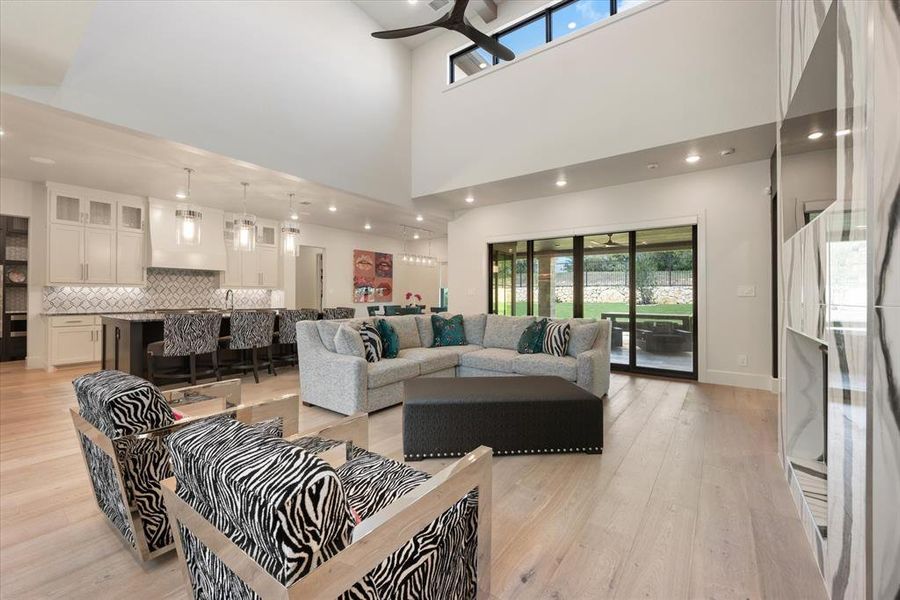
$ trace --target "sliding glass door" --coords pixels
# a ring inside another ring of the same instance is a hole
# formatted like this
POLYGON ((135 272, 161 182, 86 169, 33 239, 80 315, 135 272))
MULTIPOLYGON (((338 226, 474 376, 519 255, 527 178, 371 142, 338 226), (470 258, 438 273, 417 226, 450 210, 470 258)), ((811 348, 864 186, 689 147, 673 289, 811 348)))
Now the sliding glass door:
POLYGON ((614 369, 697 378, 696 340, 696 226, 674 227, 490 244, 490 312, 508 315, 532 315, 555 318, 587 317, 611 320, 611 362, 614 369))

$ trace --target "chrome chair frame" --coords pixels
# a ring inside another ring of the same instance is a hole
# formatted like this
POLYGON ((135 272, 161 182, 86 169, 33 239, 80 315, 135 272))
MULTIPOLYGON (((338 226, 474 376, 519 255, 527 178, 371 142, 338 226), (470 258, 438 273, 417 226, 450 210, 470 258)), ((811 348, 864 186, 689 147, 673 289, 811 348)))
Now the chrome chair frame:
MULTIPOLYGON (((69 409, 76 432, 76 436, 86 469, 90 475, 90 467, 79 434, 84 436, 111 459, 113 464, 119 491, 135 541, 134 547, 130 544, 108 518, 103 518, 139 561, 145 561, 155 558, 171 550, 174 543, 150 552, 141 522, 142 517, 135 503, 128 501, 124 476, 124 466, 116 449, 116 443, 127 442, 128 438, 135 440, 164 437, 177 430, 201 420, 219 416, 232 416, 243 423, 254 423, 278 417, 283 418, 283 435, 287 437, 297 433, 299 417, 299 395, 284 395, 261 403, 243 404, 241 398, 241 379, 232 379, 222 381, 161 391, 167 403, 177 409, 179 401, 198 393, 205 395, 216 394, 211 398, 224 400, 227 408, 207 414, 184 418, 171 425, 112 439, 81 416, 77 409, 69 409)), ((89 477, 96 494, 93 479, 89 477)))

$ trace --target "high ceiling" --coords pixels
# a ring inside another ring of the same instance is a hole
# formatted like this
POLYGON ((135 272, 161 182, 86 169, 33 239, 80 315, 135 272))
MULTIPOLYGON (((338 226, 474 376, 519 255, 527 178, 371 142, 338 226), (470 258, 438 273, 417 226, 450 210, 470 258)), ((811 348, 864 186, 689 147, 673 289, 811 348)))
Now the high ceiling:
MULTIPOLYGON (((384 29, 396 29, 424 24, 434 20, 448 12, 454 0, 416 0, 412 2, 408 0, 353 0, 355 4, 384 29)), ((501 4, 503 0, 471 0, 466 14, 470 20, 477 21, 476 16, 480 17, 482 21, 492 20, 496 5, 501 4)), ((410 48, 415 48, 447 31, 438 29, 411 37, 399 40, 410 48)))
POLYGON ((400 238, 404 237, 403 226, 441 235, 446 235, 446 219, 426 214, 424 222, 416 222, 416 213, 406 212, 395 206, 347 193, 282 173, 181 144, 102 123, 3 93, 0 97, 0 120, 4 133, 0 143, 0 177, 40 182, 50 181, 121 193, 176 201, 175 194, 185 189, 185 167, 193 168, 192 199, 197 204, 232 211, 241 210, 243 180, 249 182, 248 209, 263 218, 284 219, 289 216, 289 193, 296 193, 295 204, 303 222, 362 232, 367 221, 372 225, 371 234, 400 238), (53 165, 34 162, 33 157, 52 159, 53 165), (331 204, 338 208, 336 212, 329 211, 331 204))

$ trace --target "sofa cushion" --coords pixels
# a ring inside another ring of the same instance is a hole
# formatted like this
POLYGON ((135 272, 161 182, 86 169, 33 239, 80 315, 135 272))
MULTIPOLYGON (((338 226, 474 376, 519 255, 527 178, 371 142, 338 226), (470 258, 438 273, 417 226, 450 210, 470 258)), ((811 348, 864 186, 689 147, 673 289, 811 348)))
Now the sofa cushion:
POLYGON ((364 346, 366 361, 372 363, 377 362, 382 359, 383 351, 382 341, 378 331, 375 326, 369 323, 364 323, 360 328, 359 332, 364 346))
POLYGON ((568 347, 571 330, 571 325, 567 322, 550 322, 546 329, 544 338, 543 353, 560 357, 566 355, 568 347))
POLYGON ((433 329, 431 319, 431 315, 416 315, 416 321, 420 339, 420 344, 422 348, 429 348, 433 346, 434 340, 433 329))
POLYGON ((107 370, 88 374, 75 379, 73 383, 81 416, 111 438, 142 432, 172 424, 174 420, 172 410, 157 387, 151 383, 139 377, 115 370, 107 370))
POLYGON ((577 381, 577 359, 570 356, 557 357, 542 353, 518 355, 513 362, 513 372, 522 375, 558 376, 569 381, 577 381))
POLYGON ((413 348, 401 350, 399 354, 400 357, 414 361, 419 365, 420 370, 420 374, 426 374, 454 367, 459 364, 459 352, 456 348, 467 348, 464 346, 461 347, 433 348, 413 348))
POLYGON ((326 349, 332 352, 336 352, 335 343, 335 336, 342 323, 337 321, 320 320, 315 322, 318 329, 321 340, 326 349))
POLYGON ((581 353, 592 349, 595 342, 600 331, 601 325, 599 322, 591 322, 587 323, 582 323, 572 324, 567 352, 568 355, 574 357, 581 353))
MULTIPOLYGON (((475 314, 464 314, 463 317, 466 339, 469 344, 483 345, 487 314, 481 313, 475 314)), ((453 316, 453 313, 443 311, 440 315, 448 318, 453 316)))
POLYGON ((535 317, 531 316, 521 317, 513 317, 490 314, 486 316, 486 322, 483 345, 488 348, 499 348, 512 350, 516 350, 520 338, 525 329, 535 321, 535 317))
POLYGON ((338 329, 334 339, 335 352, 344 355, 355 356, 366 359, 366 350, 365 345, 359 331, 355 329, 346 323, 342 323, 338 329))
POLYGON ((418 376, 420 372, 418 363, 406 358, 396 358, 394 359, 386 359, 373 363, 368 363, 368 388, 370 389, 382 387, 390 384, 395 383, 418 376))
POLYGON ((402 315, 396 316, 386 317, 399 337, 399 348, 403 349, 415 347, 421 347, 421 343, 416 319, 417 315, 402 315))
POLYGON ((381 338, 382 344, 382 358, 397 358, 399 350, 399 338, 396 332, 390 322, 384 319, 378 319, 376 323, 376 327, 381 338))
POLYGON ((467 345, 467 341, 465 336, 463 316, 457 315, 447 318, 434 314, 430 316, 433 332, 433 347, 462 346, 467 345))
POLYGON ((515 350, 500 348, 484 348, 484 349, 463 354, 459 357, 460 365, 468 367, 507 373, 513 373, 513 362, 519 355, 515 350))
POLYGON ((531 354, 540 353, 542 350, 545 332, 548 321, 545 317, 534 322, 526 328, 519 340, 516 351, 520 354, 531 354))

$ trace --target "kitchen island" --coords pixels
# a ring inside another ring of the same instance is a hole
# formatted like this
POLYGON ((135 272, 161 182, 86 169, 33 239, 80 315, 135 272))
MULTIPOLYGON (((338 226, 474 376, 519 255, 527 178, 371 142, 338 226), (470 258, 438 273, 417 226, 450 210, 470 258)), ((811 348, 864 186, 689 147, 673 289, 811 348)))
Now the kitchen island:
MULTIPOLYGON (((230 310, 185 310, 136 312, 132 313, 113 313, 100 315, 101 325, 101 368, 119 370, 145 378, 147 377, 146 353, 148 344, 163 340, 163 324, 165 312, 218 312, 222 314, 222 323, 220 336, 228 336, 230 331, 230 310)), ((180 357, 164 358, 159 359, 175 363, 187 360, 180 357)), ((266 309, 253 310, 270 310, 277 313, 279 309, 266 309)), ((276 315, 275 331, 278 328, 276 315)))

